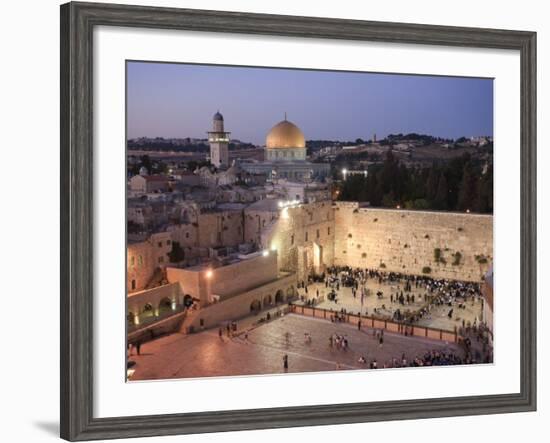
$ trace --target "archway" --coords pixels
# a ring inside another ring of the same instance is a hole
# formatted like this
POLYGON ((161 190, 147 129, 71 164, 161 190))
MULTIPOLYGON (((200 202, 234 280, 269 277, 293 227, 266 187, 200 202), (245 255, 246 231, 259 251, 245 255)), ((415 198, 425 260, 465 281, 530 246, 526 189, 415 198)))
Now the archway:
POLYGON ((186 294, 183 298, 183 302, 184 306, 188 308, 193 305, 193 298, 190 294, 186 294))
POLYGON ((276 293, 275 298, 275 302, 278 303, 282 303, 284 300, 284 295, 282 290, 278 290, 276 293))
POLYGON ((263 300, 263 304, 264 308, 271 305, 272 303, 272 296, 270 295, 266 295, 263 300))
POLYGON ((127 322, 129 326, 131 326, 135 325, 135 317, 133 312, 128 312, 127 315, 127 322))
POLYGON ((143 319, 149 319, 154 317, 155 315, 154 309, 152 305, 149 303, 148 303, 144 305, 144 306, 141 313, 140 314, 140 318, 143 319))
POLYGON ((168 297, 164 297, 159 303, 158 310, 159 316, 161 316, 172 311, 172 301, 168 297))
POLYGON ((257 312, 261 310, 261 302, 258 300, 254 300, 250 305, 250 311, 253 312, 257 312))
POLYGON ((286 292, 287 294, 287 301, 295 296, 295 290, 294 286, 290 286, 287 290, 286 292))

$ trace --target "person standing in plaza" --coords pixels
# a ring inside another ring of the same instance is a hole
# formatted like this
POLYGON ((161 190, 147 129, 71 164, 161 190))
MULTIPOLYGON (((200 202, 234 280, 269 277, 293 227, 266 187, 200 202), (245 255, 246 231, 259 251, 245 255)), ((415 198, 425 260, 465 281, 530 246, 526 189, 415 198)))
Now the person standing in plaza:
POLYGON ((286 373, 288 370, 288 356, 286 353, 283 357, 283 368, 286 373))

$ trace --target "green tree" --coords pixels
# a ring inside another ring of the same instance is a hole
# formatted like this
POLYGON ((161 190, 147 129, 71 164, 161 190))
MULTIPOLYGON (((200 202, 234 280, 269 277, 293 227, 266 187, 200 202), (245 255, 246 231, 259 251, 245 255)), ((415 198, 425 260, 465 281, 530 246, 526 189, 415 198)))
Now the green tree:
POLYGON ((475 203, 478 201, 477 196, 478 186, 477 182, 477 178, 473 169, 471 162, 467 162, 465 166, 463 172, 462 180, 460 186, 458 198, 458 210, 471 210, 475 209, 475 203))
POLYGON ((431 165, 433 166, 429 170, 429 174, 427 179, 426 192, 426 196, 429 201, 433 201, 436 195, 439 181, 439 177, 438 172, 435 165, 431 165))
POLYGON ((434 200, 434 205, 435 209, 444 210, 448 209, 447 196, 448 198, 448 189, 447 180, 445 174, 441 172, 440 176, 437 191, 434 200))

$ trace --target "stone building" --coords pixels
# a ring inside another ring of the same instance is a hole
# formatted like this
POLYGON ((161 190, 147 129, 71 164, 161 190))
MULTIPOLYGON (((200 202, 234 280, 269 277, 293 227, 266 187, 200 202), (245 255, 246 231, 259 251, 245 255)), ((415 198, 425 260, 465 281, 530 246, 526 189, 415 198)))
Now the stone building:
POLYGON ((168 177, 163 175, 141 175, 140 174, 133 176, 130 180, 130 190, 135 192, 144 193, 142 194, 157 192, 165 192, 170 189, 169 182, 170 182, 168 177))
POLYGON ((225 186, 232 185, 238 181, 240 177, 240 170, 237 166, 233 165, 226 170, 211 171, 210 167, 204 166, 197 170, 196 173, 199 177, 199 181, 202 186, 210 188, 216 188, 220 186, 225 186))
POLYGON ((142 241, 129 242, 127 248, 127 289, 129 293, 141 290, 155 284, 155 278, 160 280, 160 276, 157 271, 163 268, 169 263, 168 254, 172 250, 171 240, 171 236, 169 232, 160 232, 152 234, 142 241))
POLYGON ((279 193, 285 200, 296 200, 302 203, 312 203, 318 201, 325 201, 330 200, 331 194, 331 184, 328 182, 312 182, 308 183, 300 182, 295 182, 283 179, 274 183, 274 191, 279 193))
POLYGON ((279 269, 296 273, 299 279, 305 279, 310 272, 322 273, 326 267, 333 265, 334 214, 331 201, 325 201, 307 204, 299 204, 294 201, 285 202, 280 200, 268 199, 254 203, 246 208, 244 216, 246 241, 255 243, 266 249, 277 251, 279 260, 279 269))

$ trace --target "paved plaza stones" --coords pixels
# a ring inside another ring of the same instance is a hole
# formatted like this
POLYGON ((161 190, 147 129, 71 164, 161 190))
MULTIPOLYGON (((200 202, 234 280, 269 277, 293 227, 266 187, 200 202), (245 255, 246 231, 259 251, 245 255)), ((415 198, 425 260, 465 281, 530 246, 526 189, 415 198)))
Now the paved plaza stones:
POLYGON ((409 361, 432 350, 452 352, 462 356, 463 352, 459 345, 436 340, 385 333, 382 347, 370 328, 364 328, 360 331, 354 326, 344 323, 332 323, 328 321, 289 314, 253 328, 234 337, 220 337, 215 329, 187 335, 175 334, 144 343, 141 347, 141 355, 132 355, 129 359, 135 361, 133 380, 164 379, 284 373, 283 356, 287 353, 289 361, 288 373, 358 369, 367 369, 374 358, 380 368, 394 357, 400 359, 403 353, 409 361), (344 335, 350 344, 346 351, 329 345, 329 337, 333 334, 344 335), (306 332, 312 336, 311 343, 305 340, 306 332), (361 356, 366 358, 367 364, 357 362, 361 356))

